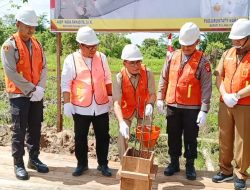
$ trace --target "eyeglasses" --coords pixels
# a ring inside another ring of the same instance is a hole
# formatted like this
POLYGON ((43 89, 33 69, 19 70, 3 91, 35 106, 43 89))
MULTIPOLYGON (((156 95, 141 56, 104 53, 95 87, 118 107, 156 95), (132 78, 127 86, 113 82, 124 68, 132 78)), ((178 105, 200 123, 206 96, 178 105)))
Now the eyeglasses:
POLYGON ((141 60, 138 60, 134 61, 124 61, 131 66, 139 66, 140 65, 142 61, 141 60))
POLYGON ((81 44, 82 47, 84 47, 88 49, 96 49, 98 45, 89 45, 81 44))

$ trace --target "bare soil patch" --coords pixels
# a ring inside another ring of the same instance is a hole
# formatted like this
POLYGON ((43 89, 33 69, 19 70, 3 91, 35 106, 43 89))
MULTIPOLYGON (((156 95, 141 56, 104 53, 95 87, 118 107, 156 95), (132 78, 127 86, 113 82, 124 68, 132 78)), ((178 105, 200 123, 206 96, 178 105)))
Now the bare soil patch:
MULTIPOLYGON (((61 132, 57 132, 56 127, 52 127, 44 126, 42 127, 41 136, 41 140, 40 142, 41 150, 48 153, 64 154, 68 154, 69 155, 74 154, 75 149, 74 142, 74 131, 70 129, 66 129, 61 132)), ((0 146, 10 146, 11 142, 11 134, 12 136, 11 126, 0 126, 0 146)), ((117 151, 116 139, 111 139, 110 143, 109 154, 109 160, 114 161, 119 161, 118 150, 117 151)), ((89 152, 88 154, 90 158, 96 158, 95 139, 94 135, 93 134, 90 129, 89 141, 88 142, 89 148, 89 152)))

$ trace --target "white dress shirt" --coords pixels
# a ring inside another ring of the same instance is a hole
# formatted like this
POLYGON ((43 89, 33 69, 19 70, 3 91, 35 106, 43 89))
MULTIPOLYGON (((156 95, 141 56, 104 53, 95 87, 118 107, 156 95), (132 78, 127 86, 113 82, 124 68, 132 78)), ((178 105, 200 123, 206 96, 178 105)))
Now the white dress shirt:
MULTIPOLYGON (((61 85, 62 92, 71 92, 71 86, 72 82, 76 76, 73 57, 71 53, 65 58, 62 72, 61 85)), ((98 105, 93 97, 91 106, 86 107, 82 107, 73 105, 75 110, 75 113, 82 115, 87 115, 91 116, 96 115, 100 115, 109 111, 109 102, 105 104, 101 105, 98 105)), ((111 84, 112 82, 111 74, 106 56, 102 53, 100 53, 103 64, 103 66, 105 74, 105 84, 111 84)), ((83 57, 84 60, 89 69, 91 70, 92 58, 89 58, 83 57)))

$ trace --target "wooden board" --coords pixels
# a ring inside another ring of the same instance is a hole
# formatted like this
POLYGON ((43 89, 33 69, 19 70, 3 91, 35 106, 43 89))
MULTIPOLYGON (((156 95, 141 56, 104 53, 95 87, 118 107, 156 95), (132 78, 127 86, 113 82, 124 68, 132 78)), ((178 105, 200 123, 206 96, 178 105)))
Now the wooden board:
MULTIPOLYGON (((13 170, 13 161, 11 154, 10 147, 4 147, 0 146, 0 190, 72 190, 120 190, 120 180, 116 178, 116 174, 121 163, 116 162, 110 162, 109 166, 112 170, 113 176, 109 178, 102 176, 100 172, 96 170, 97 162, 95 159, 90 159, 89 164, 90 170, 83 175, 78 177, 73 177, 71 173, 74 169, 76 165, 76 160, 74 155, 71 156, 67 155, 52 154, 41 152, 40 159, 49 166, 50 172, 46 174, 37 173, 36 171, 28 169, 28 171, 31 177, 28 181, 23 181, 16 179, 13 170)), ((226 190, 233 189, 233 182, 216 184, 211 181, 211 178, 216 172, 197 171, 197 180, 193 181, 190 181, 185 178, 185 171, 182 171, 175 175, 170 177, 167 177, 163 175, 164 168, 159 166, 156 178, 152 183, 152 190, 191 190, 195 189, 216 190, 226 190)), ((27 165, 28 158, 26 153, 24 160, 27 165)), ((250 180, 247 181, 248 186, 248 190, 250 190, 250 180)))
POLYGON ((152 186, 152 180, 146 180, 148 181, 142 180, 134 180, 126 178, 121 178, 121 184, 120 189, 123 190, 150 190, 152 186))

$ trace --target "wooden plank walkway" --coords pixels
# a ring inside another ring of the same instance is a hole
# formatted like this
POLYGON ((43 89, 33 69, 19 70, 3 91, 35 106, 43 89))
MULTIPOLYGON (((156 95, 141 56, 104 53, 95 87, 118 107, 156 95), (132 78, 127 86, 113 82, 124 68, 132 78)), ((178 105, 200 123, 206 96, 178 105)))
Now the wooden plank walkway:
MULTIPOLYGON (((115 175, 119 168, 120 164, 116 162, 110 162, 109 165, 112 168, 113 176, 109 178, 101 175, 96 169, 97 165, 96 160, 93 159, 89 160, 89 164, 90 170, 83 175, 78 177, 73 177, 71 174, 76 164, 75 156, 52 154, 42 152, 40 156, 41 160, 49 166, 50 172, 46 174, 37 173, 36 171, 27 169, 30 175, 30 179, 26 181, 22 181, 15 178, 13 171, 13 160, 11 156, 10 147, 4 147, 0 146, 0 190, 65 190, 118 190, 120 186, 119 181, 115 175)), ((153 183, 153 189, 166 190, 191 190, 195 189, 218 190, 224 190, 233 189, 233 184, 232 182, 216 184, 211 181, 211 177, 215 174, 214 172, 200 171, 197 172, 197 180, 193 181, 185 180, 184 171, 180 172, 176 175, 169 177, 164 176, 163 173, 164 168, 159 168, 156 179, 153 183)), ((248 186, 248 190, 250 190, 250 180, 247 181, 248 186)), ((25 160, 26 164, 28 157, 26 153, 25 160)))

